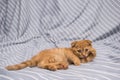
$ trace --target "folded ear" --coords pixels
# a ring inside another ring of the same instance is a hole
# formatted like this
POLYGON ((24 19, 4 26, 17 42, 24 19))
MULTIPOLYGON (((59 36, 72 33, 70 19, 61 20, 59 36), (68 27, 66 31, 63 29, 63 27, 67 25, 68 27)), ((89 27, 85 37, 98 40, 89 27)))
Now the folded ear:
POLYGON ((91 46, 92 46, 92 41, 88 40, 84 40, 91 46))
POLYGON ((71 47, 75 47, 75 46, 78 41, 75 41, 71 43, 71 47))

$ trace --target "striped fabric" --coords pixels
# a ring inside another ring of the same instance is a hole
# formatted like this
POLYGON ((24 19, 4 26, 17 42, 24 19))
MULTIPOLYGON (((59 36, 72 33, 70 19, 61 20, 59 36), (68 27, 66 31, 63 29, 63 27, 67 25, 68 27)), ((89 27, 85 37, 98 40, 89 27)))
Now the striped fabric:
POLYGON ((120 0, 0 0, 0 80, 120 80, 120 0), (93 45, 95 49, 96 47, 97 53, 97 57, 93 60, 95 61, 85 64, 81 64, 81 66, 78 66, 70 65, 68 70, 59 70, 54 72, 42 69, 36 68, 27 68, 17 71, 8 71, 4 68, 5 66, 14 64, 19 63, 28 59, 29 59, 38 52, 44 49, 56 47, 68 47, 70 46, 70 42, 74 40, 81 40, 84 39, 88 39, 93 41, 93 45))

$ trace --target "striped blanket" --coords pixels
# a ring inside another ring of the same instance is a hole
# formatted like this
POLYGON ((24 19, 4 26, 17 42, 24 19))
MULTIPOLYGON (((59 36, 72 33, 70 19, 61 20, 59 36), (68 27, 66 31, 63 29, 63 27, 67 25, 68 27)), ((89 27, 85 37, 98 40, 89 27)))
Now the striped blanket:
POLYGON ((0 80, 120 80, 120 0, 0 0, 0 80), (55 72, 38 68, 37 67, 33 68, 29 68, 29 67, 21 70, 15 71, 7 71, 4 67, 8 65, 16 64, 31 58, 32 56, 36 54, 40 51, 44 49, 52 48, 57 47, 70 47, 70 42, 76 40, 82 40, 84 39, 88 39, 93 41, 93 46, 97 51, 97 55, 93 62, 85 63, 87 64, 82 64, 79 66, 70 65, 68 70, 61 70, 55 71, 55 72))

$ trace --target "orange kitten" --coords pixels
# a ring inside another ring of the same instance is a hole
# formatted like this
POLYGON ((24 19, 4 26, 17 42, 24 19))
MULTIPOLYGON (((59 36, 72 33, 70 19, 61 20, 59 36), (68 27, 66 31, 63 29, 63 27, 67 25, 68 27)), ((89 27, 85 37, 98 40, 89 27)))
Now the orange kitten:
POLYGON ((36 55, 31 58, 31 59, 26 61, 19 64, 7 66, 6 69, 11 70, 17 70, 22 69, 26 67, 32 67, 37 66, 37 67, 46 69, 55 71, 56 70, 63 69, 67 69, 69 64, 80 65, 80 63, 85 63, 91 61, 95 58, 96 54, 96 51, 93 47, 92 49, 92 44, 90 43, 93 43, 89 40, 83 40, 79 41, 75 41, 71 43, 71 48, 59 48, 47 49, 40 52, 36 55))

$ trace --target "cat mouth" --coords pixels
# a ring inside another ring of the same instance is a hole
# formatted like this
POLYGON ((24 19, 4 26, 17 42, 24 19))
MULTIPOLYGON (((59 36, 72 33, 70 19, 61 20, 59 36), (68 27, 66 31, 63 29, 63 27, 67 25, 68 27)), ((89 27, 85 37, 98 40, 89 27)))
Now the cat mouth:
POLYGON ((88 57, 93 55, 94 54, 90 53, 86 56, 81 56, 83 57, 79 56, 80 59, 84 59, 88 58, 88 57))
POLYGON ((80 59, 84 59, 88 57, 89 56, 81 56, 83 57, 79 56, 80 59))

